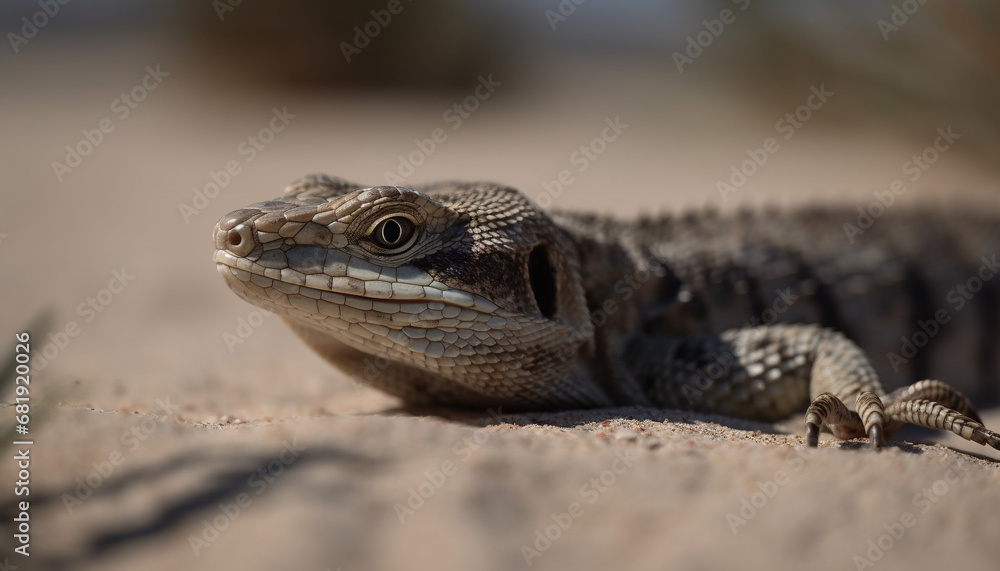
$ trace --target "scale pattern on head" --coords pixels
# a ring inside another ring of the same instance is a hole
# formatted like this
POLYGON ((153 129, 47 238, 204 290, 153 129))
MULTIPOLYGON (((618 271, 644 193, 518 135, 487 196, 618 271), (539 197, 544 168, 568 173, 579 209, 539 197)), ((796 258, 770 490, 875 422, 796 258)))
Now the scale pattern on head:
MULTIPOLYGON (((550 403, 555 397, 565 402, 594 402, 596 395, 582 395, 580 387, 567 391, 568 367, 593 349, 593 331, 579 274, 579 262, 573 242, 539 210, 515 190, 488 183, 447 183, 410 189, 396 186, 365 187, 325 176, 311 176, 290 186, 281 198, 249 206, 226 215, 215 227, 216 263, 227 284, 245 300, 280 314, 304 339, 337 364, 329 344, 335 342, 452 380, 451 391, 439 382, 437 401, 550 403)), ((410 399, 409 387, 378 386, 410 399)))

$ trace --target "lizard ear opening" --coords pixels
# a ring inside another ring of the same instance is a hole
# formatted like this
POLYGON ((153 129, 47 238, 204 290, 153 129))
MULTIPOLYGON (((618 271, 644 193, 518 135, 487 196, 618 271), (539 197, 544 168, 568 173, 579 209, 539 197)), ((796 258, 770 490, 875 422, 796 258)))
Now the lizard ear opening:
POLYGON ((532 293, 537 306, 542 315, 548 319, 552 319, 555 315, 557 307, 557 284, 555 270, 550 262, 548 250, 544 245, 538 245, 531 251, 528 261, 528 275, 532 293))

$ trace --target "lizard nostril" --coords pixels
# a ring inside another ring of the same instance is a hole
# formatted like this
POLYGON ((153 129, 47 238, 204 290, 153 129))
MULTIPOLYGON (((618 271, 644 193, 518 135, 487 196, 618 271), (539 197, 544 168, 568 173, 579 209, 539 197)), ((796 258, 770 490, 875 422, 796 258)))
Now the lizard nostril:
POLYGON ((216 242, 217 248, 225 250, 236 256, 241 257, 249 255, 257 245, 252 228, 246 224, 241 224, 227 230, 217 227, 216 242))

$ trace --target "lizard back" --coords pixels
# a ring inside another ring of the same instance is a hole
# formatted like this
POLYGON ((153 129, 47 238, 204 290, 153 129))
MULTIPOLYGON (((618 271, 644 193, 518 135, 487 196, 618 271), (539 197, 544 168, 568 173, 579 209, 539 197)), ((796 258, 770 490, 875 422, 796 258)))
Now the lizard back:
POLYGON ((636 335, 674 336, 721 332, 728 329, 778 323, 814 323, 840 331, 866 351, 887 389, 927 378, 941 378, 980 399, 995 400, 998 391, 1000 339, 1000 218, 973 213, 899 209, 859 227, 859 211, 846 208, 812 208, 788 211, 741 212, 725 216, 710 212, 624 222, 596 216, 559 212, 552 217, 572 235, 579 246, 588 305, 598 336, 626 339, 636 335))

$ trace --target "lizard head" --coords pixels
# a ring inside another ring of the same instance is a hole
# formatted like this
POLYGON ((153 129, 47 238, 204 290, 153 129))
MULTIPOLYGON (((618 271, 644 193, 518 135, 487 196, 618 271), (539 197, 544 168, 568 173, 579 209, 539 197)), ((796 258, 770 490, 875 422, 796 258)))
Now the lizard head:
POLYGON ((321 355, 361 380, 411 401, 474 405, 491 404, 553 405, 576 399, 582 405, 593 398, 565 389, 574 369, 593 348, 593 331, 579 274, 578 254, 570 238, 519 192, 490 183, 448 183, 411 189, 397 186, 364 187, 324 176, 313 176, 291 185, 280 198, 232 211, 214 227, 215 263, 226 283, 242 299, 279 315, 321 355))

